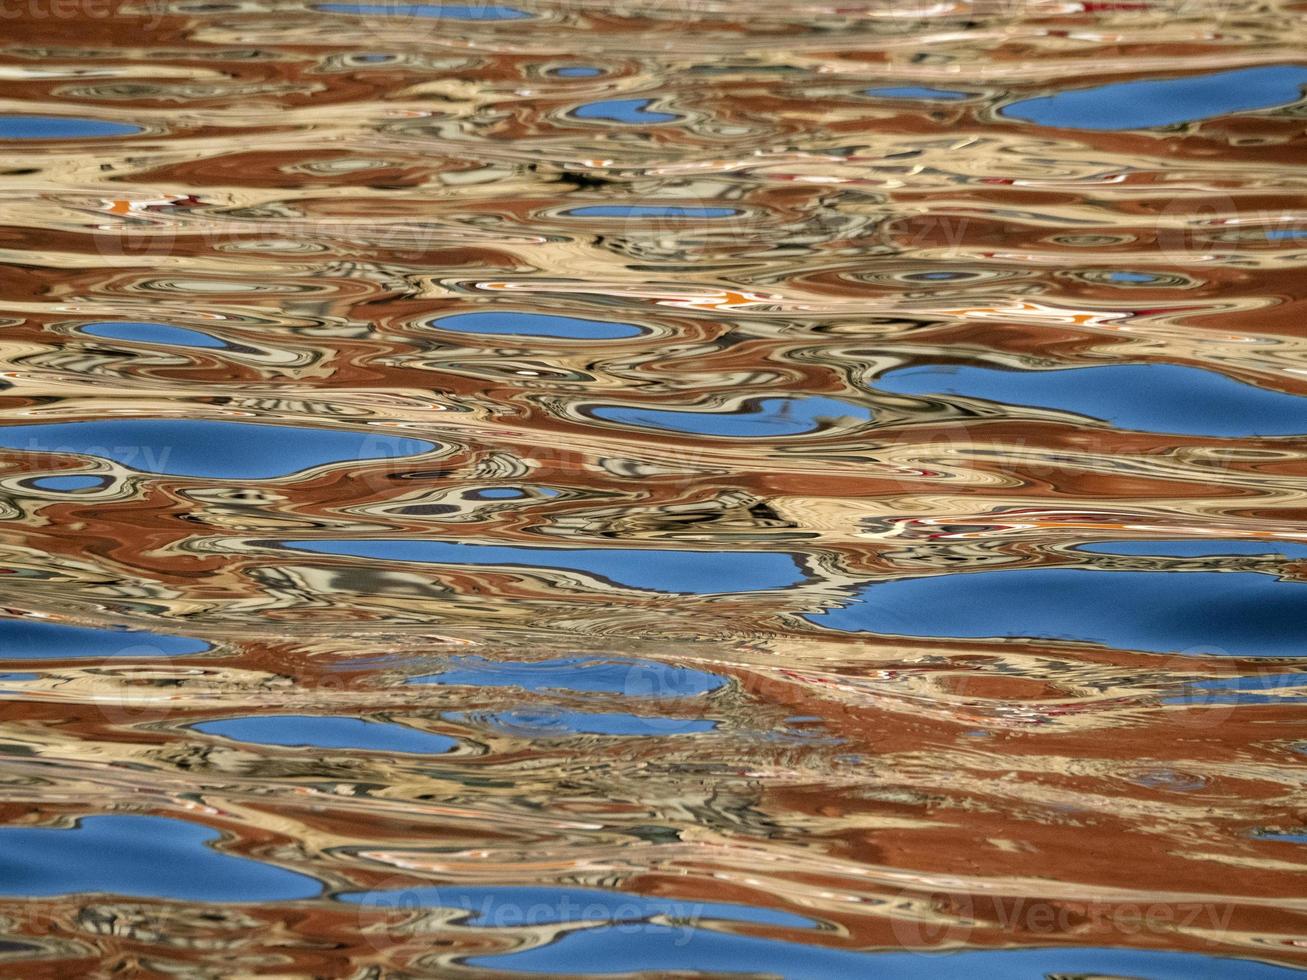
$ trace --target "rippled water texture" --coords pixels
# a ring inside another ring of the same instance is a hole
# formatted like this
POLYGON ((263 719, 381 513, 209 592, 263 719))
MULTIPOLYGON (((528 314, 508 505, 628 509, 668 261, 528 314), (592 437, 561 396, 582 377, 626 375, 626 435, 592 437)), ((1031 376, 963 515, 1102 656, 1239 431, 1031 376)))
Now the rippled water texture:
POLYGON ((742 0, 408 4, 249 0, 0 0, 0 975, 320 978, 733 973, 785 977, 1282 978, 1307 966, 1307 2, 1225 0, 747 3, 742 0))

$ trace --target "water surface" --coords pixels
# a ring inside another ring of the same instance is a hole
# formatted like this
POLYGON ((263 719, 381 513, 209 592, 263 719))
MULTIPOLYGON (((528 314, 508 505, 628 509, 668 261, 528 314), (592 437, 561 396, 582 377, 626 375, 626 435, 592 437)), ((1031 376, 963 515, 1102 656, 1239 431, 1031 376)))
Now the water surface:
POLYGON ((840 420, 868 421, 874 416, 870 409, 853 403, 819 396, 809 396, 798 398, 761 398, 735 411, 707 411, 664 409, 644 409, 620 406, 599 406, 590 411, 595 418, 635 427, 730 438, 759 438, 801 435, 818 430, 826 422, 840 420))
POLYGON ((179 656, 199 653, 210 647, 206 641, 191 637, 158 633, 148 630, 75 626, 70 624, 24 619, 0 619, 0 659, 63 659, 86 658, 92 659, 179 656))
POLYGON ((0 114, 0 140, 44 140, 85 138, 100 138, 129 135, 142 131, 140 126, 106 120, 64 116, 14 115, 0 114))
POLYGON ((328 464, 419 455, 437 448, 433 442, 358 431, 194 419, 124 419, 0 426, 0 447, 28 454, 76 454, 108 459, 137 471, 189 477, 234 480, 269 479, 328 464))
POLYGON ((459 4, 364 4, 328 3, 317 5, 315 9, 331 13, 386 17, 444 19, 459 21, 481 21, 516 20, 530 18, 530 13, 509 6, 490 4, 463 5, 459 4))
POLYGON ((227 346, 223 341, 200 331, 168 324, 136 321, 90 323, 80 328, 83 333, 96 337, 147 344, 155 344, 202 348, 223 348, 227 346))
POLYGON ((368 751, 434 754, 448 751, 457 744, 454 739, 392 723, 371 721, 353 718, 294 715, 270 715, 219 719, 194 725, 194 729, 203 733, 255 744, 307 748, 355 749, 368 751))
POLYGON ((1284 977, 1307 968, 1302 890, 1307 694, 1307 215, 1303 200, 1307 18, 1291 0, 913 4, 256 2, 70 3, 0 8, 0 958, 13 976, 324 977, 527 976, 1284 977))
POLYGON ((558 690, 620 694, 630 697, 690 697, 710 692, 725 685, 725 679, 703 671, 628 658, 605 658, 583 657, 558 658, 535 662, 497 662, 478 657, 462 657, 454 660, 448 668, 441 671, 411 678, 409 683, 452 685, 482 688, 489 687, 515 687, 530 691, 558 690))
POLYGON ((439 330, 483 334, 582 340, 608 340, 623 339, 640 335, 642 331, 637 325, 575 317, 512 311, 484 311, 440 317, 431 324, 439 330))
POLYGON ((81 817, 70 827, 0 827, 0 896, 54 896, 96 892, 128 897, 161 898, 198 902, 266 902, 314 898, 322 889, 314 879, 277 866, 218 851, 211 846, 221 835, 202 824, 155 816, 109 814, 81 817))
POLYGON ((580 119, 608 121, 629 124, 656 124, 674 121, 679 118, 676 114, 649 109, 654 100, 646 99, 629 99, 627 100, 609 100, 586 104, 578 108, 571 114, 580 119))
POLYGON ((1287 104, 1302 98, 1302 86, 1307 83, 1307 65, 1275 65, 1160 79, 1146 79, 1074 89, 1009 105, 1002 110, 1002 114, 1044 126, 1107 130, 1123 130, 1163 126, 1287 104))
POLYGON ((488 545, 450 541, 405 539, 361 540, 310 540, 282 542, 282 546, 301 551, 359 558, 446 565, 493 566, 583 571, 628 588, 692 594, 707 594, 760 591, 783 588, 803 580, 805 575, 792 556, 782 553, 748 552, 708 552, 655 549, 573 549, 488 545))
POLYGON ((924 396, 955 395, 982 399, 1008 406, 1025 406, 1062 411, 1105 421, 1124 429, 1226 437, 1299 435, 1307 431, 1307 399, 1247 384, 1211 371, 1178 365, 1158 364, 1123 364, 1049 370, 1015 371, 968 365, 918 366, 893 370, 873 380, 877 390, 924 396))
POLYGON ((1182 572, 1107 571, 1076 568, 1041 568, 899 579, 865 586, 845 605, 810 617, 811 621, 833 629, 929 637, 1022 638, 1076 641, 1158 653, 1295 657, 1307 655, 1307 638, 1300 625, 1307 612, 1307 582, 1281 580, 1269 575, 1241 572, 1182 572))

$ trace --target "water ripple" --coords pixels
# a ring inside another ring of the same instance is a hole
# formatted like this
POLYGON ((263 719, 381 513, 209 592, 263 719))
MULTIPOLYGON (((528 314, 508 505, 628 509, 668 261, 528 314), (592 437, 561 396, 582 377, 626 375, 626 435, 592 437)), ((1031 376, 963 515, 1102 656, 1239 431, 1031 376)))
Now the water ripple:
POLYGON ((0 9, 0 964, 14 975, 370 977, 678 973, 1281 977, 1304 967, 1302 717, 1307 485, 1303 11, 1287 0, 745 5, 532 0, 524 4, 72 2, 0 9))

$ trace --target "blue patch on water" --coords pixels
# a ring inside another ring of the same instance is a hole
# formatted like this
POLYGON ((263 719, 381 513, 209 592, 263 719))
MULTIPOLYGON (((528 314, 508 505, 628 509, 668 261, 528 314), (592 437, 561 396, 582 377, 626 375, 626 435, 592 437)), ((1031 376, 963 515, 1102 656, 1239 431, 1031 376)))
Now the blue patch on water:
POLYGON ((442 754, 458 745, 455 739, 393 723, 368 721, 351 717, 304 715, 266 715, 222 719, 195 724, 191 727, 203 733, 256 744, 295 747, 311 747, 422 754, 442 754))
POLYGON ((38 116, 0 115, 0 140, 41 139, 60 139, 86 137, 106 137, 126 135, 141 132, 143 127, 101 120, 58 116, 38 116))
POLYGON ((548 74, 559 77, 574 78, 584 78, 597 77, 602 75, 603 71, 599 68, 588 66, 566 66, 553 69, 548 74))
POLYGON ((1252 835, 1255 839, 1262 840, 1267 840, 1299 844, 1307 844, 1307 832, 1299 833, 1279 833, 1264 831, 1258 831, 1252 835))
POLYGON ((721 688, 727 683, 725 678, 689 668, 672 666, 655 661, 624 658, 571 657, 532 662, 494 661, 474 656, 454 658, 446 670, 409 679, 409 684, 461 685, 481 687, 515 687, 530 691, 564 690, 581 693, 611 693, 644 698, 681 698, 698 696, 721 688))
POLYGON ((1155 790, 1176 793, 1189 793, 1203 788, 1207 781, 1201 777, 1176 771, 1172 769, 1158 769, 1125 775, 1126 780, 1132 784, 1155 790))
POLYGON ((279 541, 278 545, 292 550, 370 559, 471 566, 496 566, 583 571, 627 587, 672 593, 709 595, 782 589, 807 579, 794 557, 783 552, 699 551, 652 549, 571 549, 525 546, 497 546, 424 539, 316 539, 279 541))
POLYGON ((597 418, 626 425, 692 434, 736 438, 786 437, 810 433, 820 429, 823 419, 853 418, 862 422, 871 422, 874 413, 866 407, 823 396, 756 398, 746 401, 743 412, 696 411, 606 406, 592 408, 589 413, 597 418))
POLYGON ((812 623, 840 631, 938 638, 1022 638, 1083 641, 1145 652, 1243 656, 1307 656, 1307 637, 1301 625, 1307 618, 1307 585, 1253 572, 1165 572, 1113 571, 1073 568, 1037 568, 950 574, 879 582, 862 587, 843 608, 804 616, 812 623))
POLYGON ((927 87, 911 86, 885 87, 865 90, 864 94, 881 98, 944 101, 966 100, 972 96, 968 93, 927 87))
POLYGON ((551 498, 559 496, 561 491, 548 487, 535 486, 530 488, 507 487, 493 487, 470 491, 463 495, 466 499, 481 500, 512 500, 531 499, 535 495, 551 498))
POLYGON ((141 343, 216 349, 228 347, 224 341, 199 331, 156 322, 120 321, 106 321, 87 324, 80 328, 82 332, 95 337, 141 343))
POLYGON ((741 213, 740 209, 724 207, 697 207, 650 205, 594 205, 570 209, 561 213, 565 216, 587 218, 607 218, 690 219, 702 218, 711 219, 728 217, 741 213))
POLYGON ((445 715, 450 721, 489 727, 509 736, 524 738, 562 738, 580 734, 624 736, 649 736, 656 737, 709 732, 717 727, 717 722, 705 719, 687 719, 653 716, 640 716, 628 713, 594 713, 545 708, 533 708, 516 711, 485 713, 458 712, 445 715))
POLYGON ((1215 557, 1235 555, 1248 555, 1257 556, 1278 555, 1291 558, 1307 558, 1307 543, 1288 542, 1275 540, 1219 539, 1133 540, 1094 542, 1077 545, 1074 550, 1103 554, 1130 556, 1184 557, 1215 557))
POLYGON ((603 926, 565 931, 548 944, 503 953, 469 957, 462 961, 474 969, 556 975, 676 973, 782 976, 790 980, 825 980, 832 977, 891 977, 895 980, 964 980, 1033 980, 1053 976, 1146 977, 1150 980, 1189 980, 1218 977, 1228 980, 1301 980, 1301 971, 1268 963, 1185 952, 1085 947, 988 949, 938 953, 907 950, 861 951, 693 927, 649 923, 603 926))
POLYGON ((638 922, 657 916, 684 921, 714 920, 803 929, 816 928, 815 920, 781 910, 737 904, 650 896, 636 893, 589 888, 558 886, 474 885, 452 884, 437 886, 417 886, 396 890, 342 893, 336 896, 340 901, 369 907, 460 909, 472 913, 462 924, 473 927, 516 928, 576 922, 638 922))
POLYGON ((281 477, 323 464, 414 456, 436 449, 436 443, 367 432, 238 422, 182 419, 119 419, 113 420, 0 426, 0 447, 21 452, 89 455, 109 459, 138 471, 181 476, 239 480, 281 477))
POLYGON ((36 489, 55 492, 72 492, 94 488, 102 487, 108 483, 108 478, 103 476, 85 475, 66 475, 35 478, 27 481, 28 485, 36 489))
POLYGON ((142 631, 71 626, 59 623, 20 619, 2 619, 0 623, 0 660, 21 659, 58 659, 181 656, 199 653, 209 649, 209 643, 195 638, 142 631))
POLYGON ((316 5, 315 10, 331 13, 382 16, 426 18, 438 18, 467 21, 494 21, 527 19, 533 15, 519 9, 501 5, 419 4, 373 4, 328 3, 316 5))
POLYGON ((1231 678, 1214 678, 1191 682, 1185 685, 1186 693, 1162 698, 1161 703, 1194 706, 1203 706, 1221 704, 1262 704, 1300 702, 1307 699, 1301 691, 1276 691, 1277 688, 1301 688, 1307 685, 1307 674, 1290 674, 1262 675, 1258 674, 1231 678))
POLYGON ((532 313, 486 311, 446 316, 433 320, 432 325, 438 329, 481 334, 528 336, 582 340, 611 340, 635 337, 645 332, 635 324, 532 313))
POLYGON ((1119 271, 1115 271, 1108 274, 1107 279, 1112 282, 1133 283, 1145 283, 1155 281, 1158 277, 1152 274, 1146 273, 1119 271))
POLYGON ((1307 229, 1273 229, 1265 231, 1265 237, 1272 240, 1281 240, 1307 238, 1307 229))
POLYGON ((208 846, 222 835, 207 826, 170 818, 136 815, 101 815, 80 818, 73 829, 0 826, 0 895, 24 899, 98 892, 130 897, 206 902, 272 902, 314 898, 323 891, 315 878, 254 860, 218 851, 208 846))
POLYGON ((1172 364, 1123 364, 1049 370, 1010 370, 964 365, 929 365, 891 370, 872 382, 878 390, 900 394, 929 396, 952 395, 982 399, 1002 404, 1056 410, 1104 421, 1118 428, 1152 432, 1223 437, 1282 436, 1307 433, 1307 398, 1246 384, 1215 372, 1172 364))
POLYGON ((528 496, 523 490, 511 487, 497 487, 495 488, 485 488, 471 492, 467 496, 473 499, 495 500, 500 499, 522 499, 528 496))
POLYGON ((1044 126, 1098 130, 1124 130, 1163 126, 1220 117, 1227 114, 1280 106, 1297 101, 1302 96, 1301 87, 1307 80, 1307 67, 1296 65, 1254 67, 1176 78, 1122 82, 1067 91, 1015 103, 1000 110, 1003 115, 1044 126))
POLYGON ((607 100, 580 106, 570 114, 577 118, 592 120, 605 120, 631 124, 657 124, 675 121, 680 118, 677 114, 650 110, 646 108, 653 103, 653 99, 627 99, 623 100, 607 100))
POLYGON ((41 675, 33 673, 18 672, 14 673, 8 673, 0 674, 0 682, 19 682, 37 679, 41 675))

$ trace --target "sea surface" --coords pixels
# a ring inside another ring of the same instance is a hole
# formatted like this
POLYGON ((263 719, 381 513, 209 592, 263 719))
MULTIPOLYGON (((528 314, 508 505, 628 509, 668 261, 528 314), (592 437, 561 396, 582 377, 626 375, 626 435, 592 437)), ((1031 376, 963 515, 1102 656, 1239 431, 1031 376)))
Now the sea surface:
POLYGON ((460 5, 239 0, 0 0, 0 976, 355 978, 574 975, 950 978, 1282 978, 1307 968, 1307 10, 1304 0, 538 0, 460 5))

